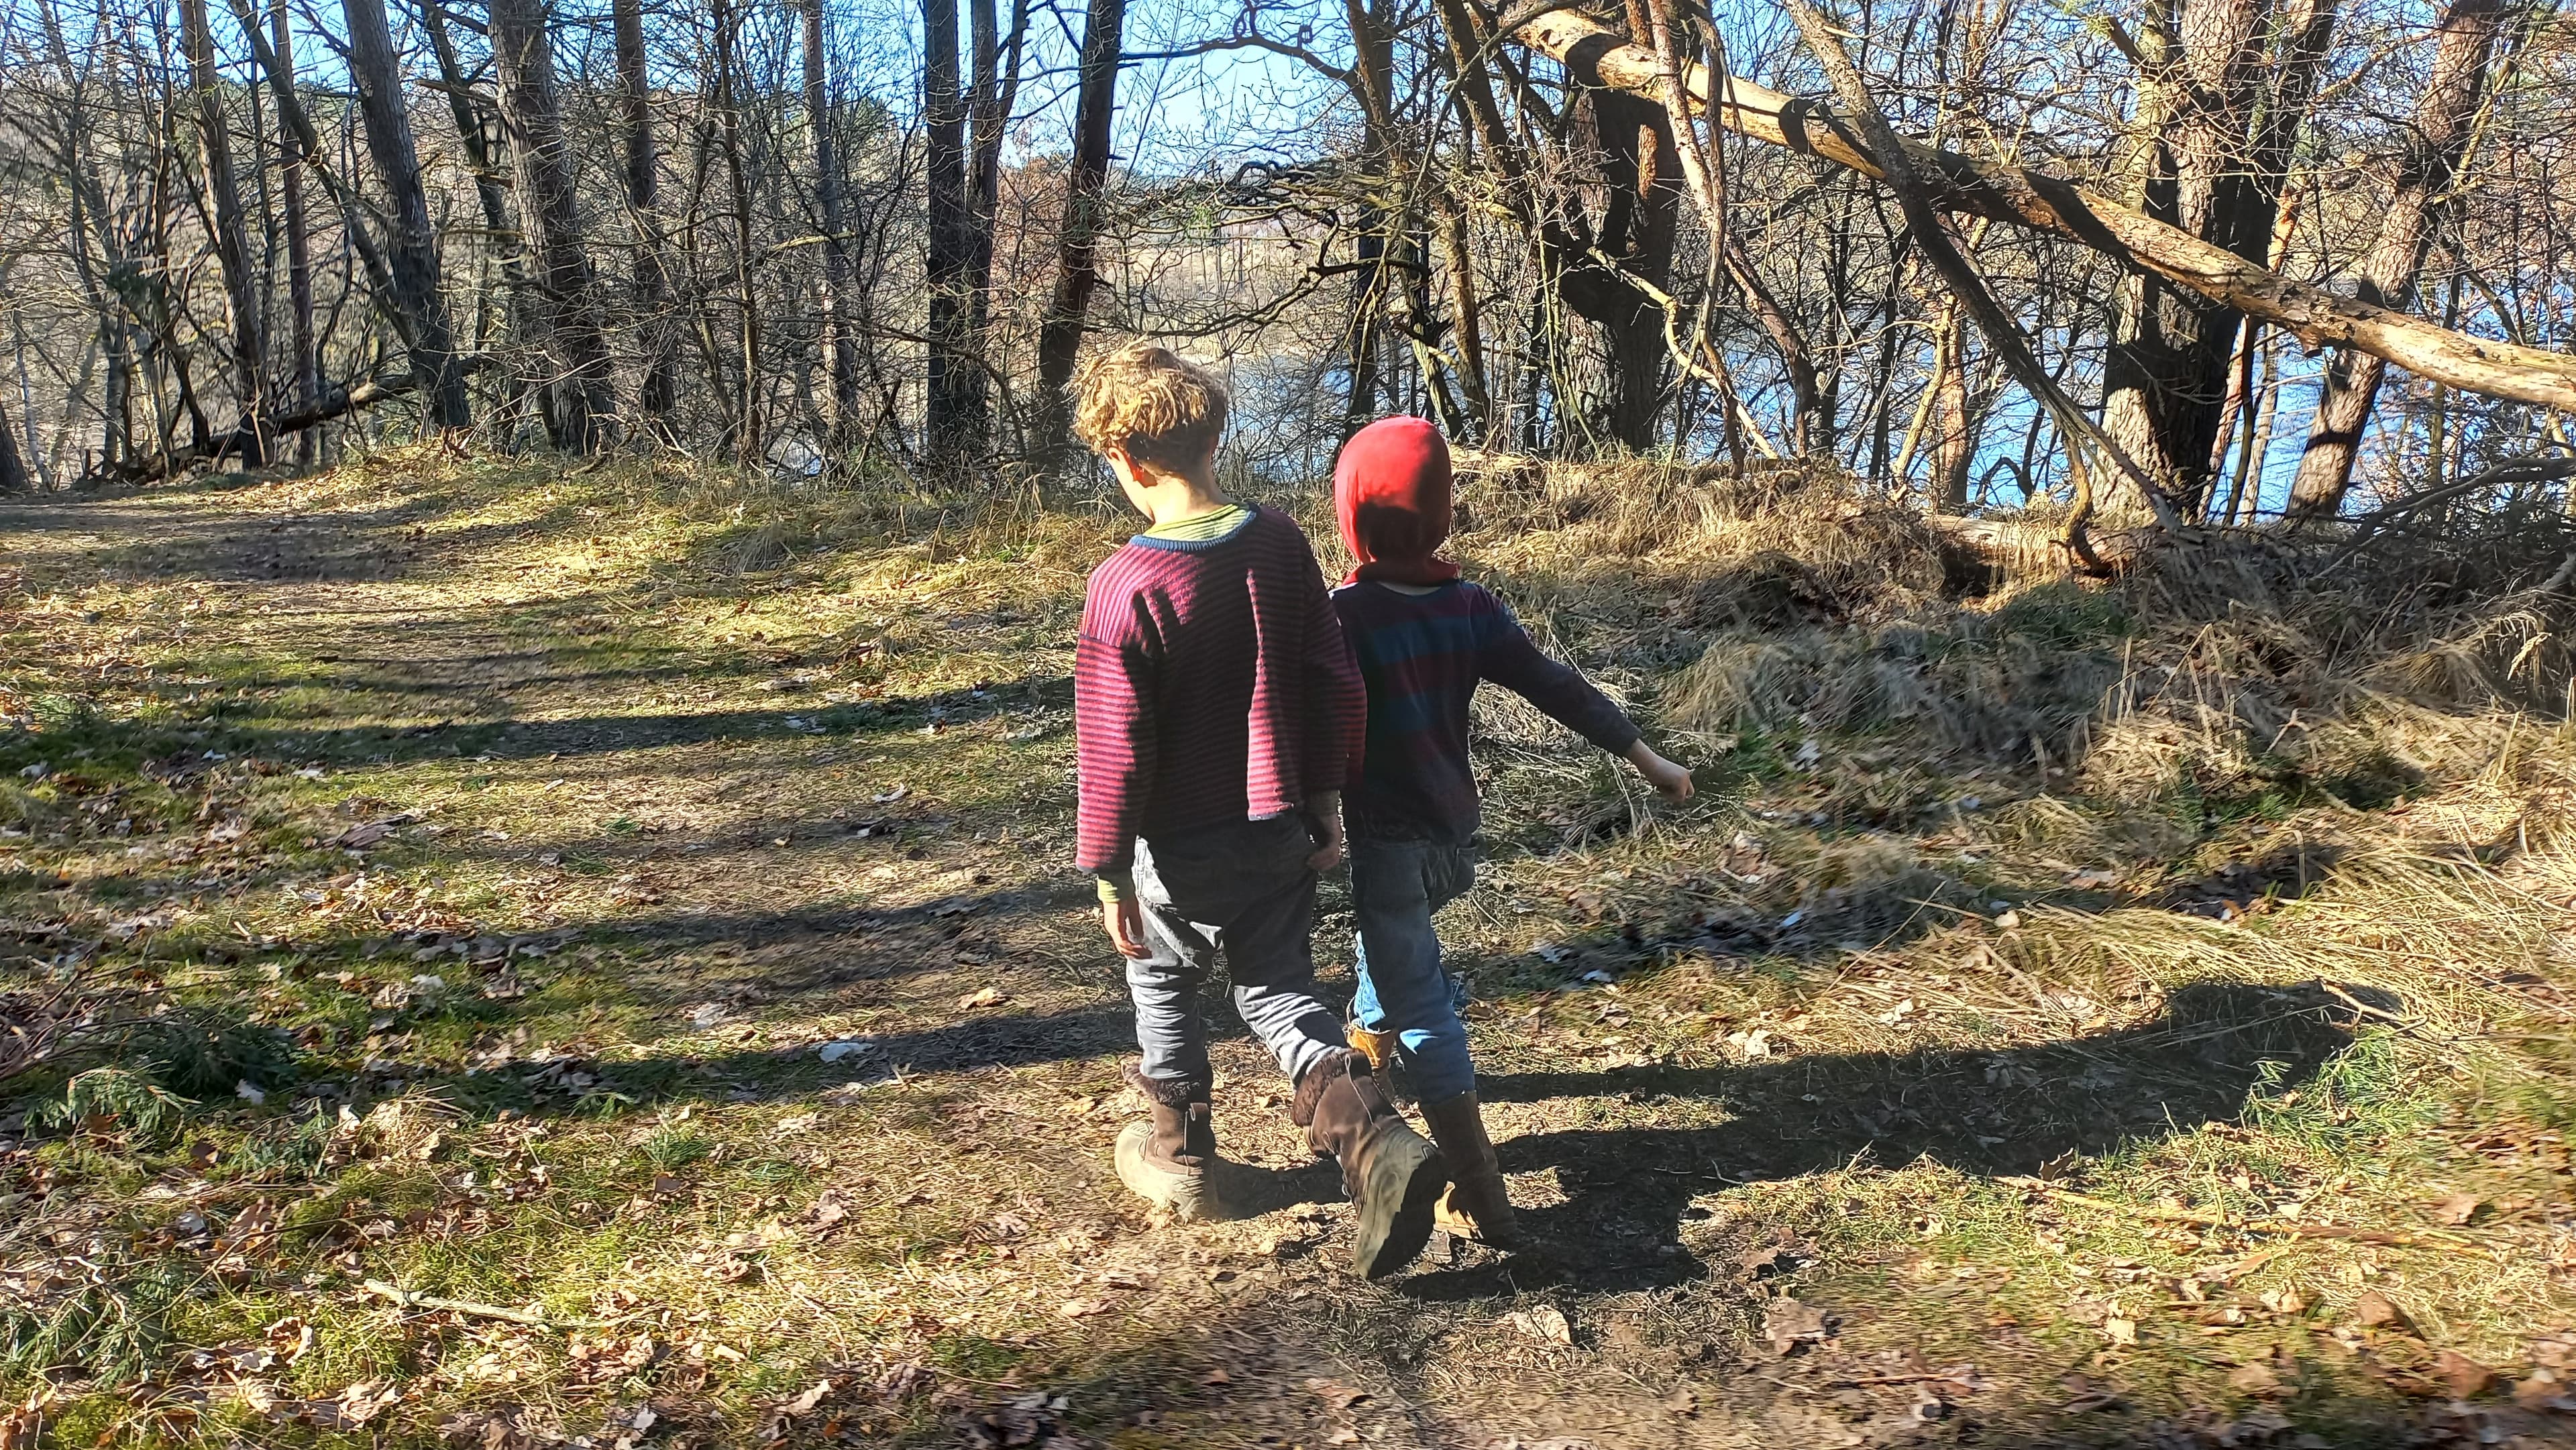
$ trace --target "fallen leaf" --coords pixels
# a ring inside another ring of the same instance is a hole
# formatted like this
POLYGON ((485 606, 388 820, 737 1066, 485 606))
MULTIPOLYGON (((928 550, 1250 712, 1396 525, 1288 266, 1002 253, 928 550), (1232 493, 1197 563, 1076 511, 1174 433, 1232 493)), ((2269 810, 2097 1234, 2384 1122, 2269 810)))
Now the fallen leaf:
POLYGON ((1505 1321, 1530 1338, 1543 1342, 1569 1345, 1573 1342, 1570 1323, 1561 1311, 1551 1306, 1542 1306, 1532 1310, 1511 1312, 1505 1321))
POLYGON ((2444 1349, 2435 1359, 2434 1372, 2455 1399, 2474 1399, 2485 1392, 2496 1376, 2495 1370, 2454 1350, 2444 1349))
POLYGON ((1213 1387, 1229 1386, 1234 1383, 1233 1379, 1222 1367, 1209 1370, 1201 1379, 1201 1385, 1213 1387))
POLYGON ((2232 1388, 2249 1395, 2262 1396, 2277 1393, 2281 1388, 2279 1377, 2270 1364, 2262 1361, 2255 1361, 2239 1367, 2229 1374, 2228 1382, 2232 1388))
POLYGON ((1765 1302, 1763 1333, 1782 1357, 1791 1354, 1802 1344, 1820 1342, 1827 1337, 1829 1330, 1828 1316, 1822 1309, 1783 1295, 1765 1302))
POLYGON ((2113 1346, 2135 1346, 2138 1327, 2136 1321, 2114 1314, 2106 1316, 2101 1325, 2102 1334, 2113 1346))
POLYGON ((2486 1203, 2479 1195, 2471 1193, 2458 1193, 2445 1198, 2435 1209, 2436 1216, 2440 1222, 2450 1225, 2463 1225, 2469 1223, 2486 1203))
POLYGON ((960 1009, 974 1009, 1000 1005, 1008 1001, 1008 996, 997 988, 988 986, 959 998, 957 1004, 960 1009))
POLYGON ((1106 1312, 1112 1307, 1109 1300, 1102 1298, 1074 1298, 1066 1301, 1059 1306, 1058 1313, 1063 1317, 1074 1319, 1090 1317, 1106 1312))
POLYGON ((1323 1378, 1310 1378, 1304 1383, 1310 1391, 1316 1394, 1335 1410, 1348 1410, 1351 1406, 1369 1398, 1369 1392, 1323 1378))
POLYGON ((836 1063, 848 1058, 874 1052, 878 1049, 875 1043, 860 1039, 842 1039, 823 1044, 818 1051, 819 1059, 826 1064, 836 1063))
POLYGON ((2364 1328, 2393 1327, 2402 1331, 2410 1329, 2410 1322, 2404 1312, 2378 1290, 2365 1290, 2353 1302, 2353 1315, 2364 1328))

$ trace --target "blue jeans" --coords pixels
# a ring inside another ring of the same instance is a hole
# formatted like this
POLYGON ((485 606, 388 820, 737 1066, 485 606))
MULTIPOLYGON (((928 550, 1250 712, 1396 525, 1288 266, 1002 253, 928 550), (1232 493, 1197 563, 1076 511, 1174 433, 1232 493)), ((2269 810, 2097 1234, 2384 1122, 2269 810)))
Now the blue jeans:
POLYGON ((1300 816, 1224 824, 1138 845, 1134 873, 1151 957, 1125 962, 1145 1076, 1206 1087, 1211 1071, 1198 993, 1222 952, 1238 1013, 1293 1083, 1322 1058, 1345 1047, 1339 1021, 1316 996, 1310 934, 1317 879, 1305 862, 1315 846, 1300 816))
POLYGON ((1468 848, 1425 841, 1352 841, 1350 848, 1353 905, 1358 927, 1355 1015, 1362 1028, 1398 1033, 1398 1050, 1424 1103, 1437 1103, 1475 1090, 1474 1071, 1433 925, 1434 912, 1465 893, 1473 884, 1473 857, 1468 848))

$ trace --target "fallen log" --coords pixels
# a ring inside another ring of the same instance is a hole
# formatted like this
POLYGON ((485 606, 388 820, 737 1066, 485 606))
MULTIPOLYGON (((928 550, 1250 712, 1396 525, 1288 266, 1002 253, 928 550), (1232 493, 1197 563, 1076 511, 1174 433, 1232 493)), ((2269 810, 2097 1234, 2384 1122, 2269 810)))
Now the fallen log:
MULTIPOLYGON (((2069 180, 1908 140, 1903 148, 1935 205, 2081 242, 2290 333, 2309 347, 2347 347, 2382 359, 2427 379, 2487 396, 2576 413, 2576 356, 2476 337, 2287 278, 2069 180)), ((1729 75, 1714 77, 1704 65, 1689 66, 1685 87, 1718 125, 1739 135, 1823 158, 1873 179, 1885 179, 1884 170, 1826 107, 1729 75)), ((1659 101, 1662 71, 1655 53, 1582 14, 1562 10, 1504 23, 1520 39, 1560 62, 1578 79, 1659 101)))
MULTIPOLYGON (((374 404, 416 390, 418 381, 408 373, 329 386, 314 402, 265 417, 255 425, 248 419, 201 445, 194 444, 133 461, 96 465, 77 482, 81 485, 148 483, 173 477, 202 463, 211 464, 244 453, 255 439, 269 439, 304 431, 374 404)), ((467 371, 478 370, 489 361, 480 357, 458 360, 467 371)))

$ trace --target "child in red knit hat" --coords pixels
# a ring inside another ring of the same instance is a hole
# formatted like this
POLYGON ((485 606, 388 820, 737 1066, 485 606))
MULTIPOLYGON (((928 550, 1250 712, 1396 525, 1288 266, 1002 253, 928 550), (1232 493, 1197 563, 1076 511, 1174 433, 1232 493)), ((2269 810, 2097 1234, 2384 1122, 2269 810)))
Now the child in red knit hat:
POLYGON ((1656 790, 1676 801, 1692 795, 1690 772, 1654 751, 1625 713, 1573 669, 1540 653, 1506 607, 1437 553, 1450 529, 1452 469, 1447 444, 1430 422, 1398 416, 1370 424, 1344 445, 1336 465, 1335 494, 1341 534, 1359 565, 1332 597, 1368 691, 1364 753, 1342 796, 1358 931, 1358 981, 1351 1041, 1379 1063, 1392 1051, 1406 1061, 1452 1181, 1434 1220, 1454 1234, 1489 1243, 1509 1243, 1517 1236, 1495 1153, 1483 1124, 1466 1039, 1443 968, 1432 915, 1471 887, 1479 806, 1469 751, 1469 700, 1482 680, 1510 688, 1602 749, 1629 761, 1656 790))

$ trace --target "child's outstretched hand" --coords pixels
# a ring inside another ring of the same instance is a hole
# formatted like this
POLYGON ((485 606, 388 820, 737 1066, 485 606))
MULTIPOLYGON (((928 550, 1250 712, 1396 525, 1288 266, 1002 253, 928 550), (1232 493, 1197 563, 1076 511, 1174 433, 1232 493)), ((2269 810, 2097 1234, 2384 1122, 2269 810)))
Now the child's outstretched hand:
POLYGON ((1640 739, 1626 753, 1626 757, 1648 783, 1667 800, 1679 801, 1690 799, 1695 792, 1690 770, 1658 753, 1640 739))

